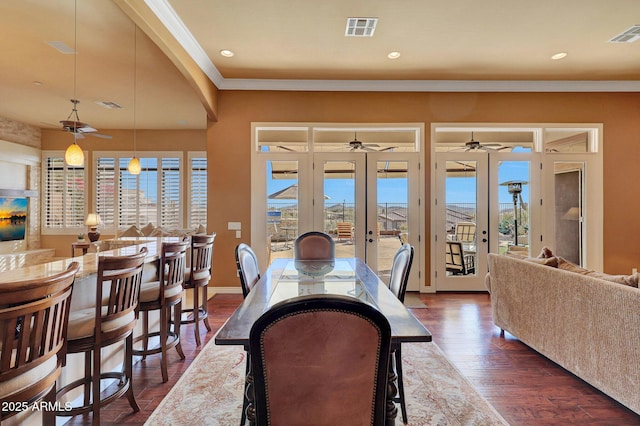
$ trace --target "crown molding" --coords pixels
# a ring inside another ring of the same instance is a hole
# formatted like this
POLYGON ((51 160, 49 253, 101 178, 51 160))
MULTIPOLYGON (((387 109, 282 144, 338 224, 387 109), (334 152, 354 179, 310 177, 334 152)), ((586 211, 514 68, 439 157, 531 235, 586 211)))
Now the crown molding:
POLYGON ((346 91, 369 92, 640 92, 640 80, 622 81, 568 80, 305 80, 283 79, 246 79, 224 78, 176 13, 167 0, 144 0, 147 5, 177 40, 219 90, 295 91, 346 91))

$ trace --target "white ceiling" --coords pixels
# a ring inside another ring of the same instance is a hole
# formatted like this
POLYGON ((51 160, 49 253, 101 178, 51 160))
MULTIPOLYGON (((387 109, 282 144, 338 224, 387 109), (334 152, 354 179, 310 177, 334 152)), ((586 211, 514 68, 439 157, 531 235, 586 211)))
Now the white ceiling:
MULTIPOLYGON (((101 130, 133 128, 134 24, 121 7, 150 8, 166 24, 213 82, 221 89, 270 88, 320 90, 569 90, 617 90, 640 91, 640 41, 621 45, 606 42, 615 36, 640 22, 640 0, 541 0, 534 2, 519 0, 397 0, 327 0, 323 2, 278 0, 101 0, 79 0, 77 6, 77 33, 76 96, 80 101, 79 119, 101 130), (344 36, 347 17, 378 17, 378 25, 373 38, 348 38, 344 36), (95 101, 112 101, 124 106, 120 111, 98 106, 95 101), (568 52, 567 58, 555 62, 549 58, 557 52, 568 52), (221 48, 235 51, 233 59, 220 56, 221 48), (400 51, 400 58, 392 61, 385 56, 392 51, 400 51)), ((72 112, 70 100, 74 95, 74 55, 62 54, 46 43, 59 40, 74 48, 74 0, 23 0, 3 2, 0 17, 0 116, 46 128, 54 128, 72 112)), ((198 94, 164 52, 139 30, 137 40, 136 127, 142 129, 205 129, 206 115, 198 94)), ((152 37, 160 23, 146 22, 145 29, 152 37)))

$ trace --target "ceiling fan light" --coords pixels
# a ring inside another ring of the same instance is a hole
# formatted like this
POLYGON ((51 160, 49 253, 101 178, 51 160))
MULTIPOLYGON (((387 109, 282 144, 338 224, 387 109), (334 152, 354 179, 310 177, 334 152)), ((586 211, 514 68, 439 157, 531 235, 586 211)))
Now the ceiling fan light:
POLYGON ((139 175, 141 172, 141 166, 140 162, 138 158, 134 156, 130 161, 127 168, 130 174, 135 175, 139 175))
POLYGON ((84 154, 81 148, 74 142, 65 150, 65 162, 70 166, 84 166, 84 154))

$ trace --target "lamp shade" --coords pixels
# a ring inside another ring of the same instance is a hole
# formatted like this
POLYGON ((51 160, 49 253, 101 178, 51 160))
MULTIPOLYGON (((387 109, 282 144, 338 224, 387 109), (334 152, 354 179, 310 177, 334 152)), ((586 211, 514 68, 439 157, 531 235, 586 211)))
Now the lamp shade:
POLYGON ((134 175, 139 175, 141 171, 141 166, 140 162, 138 158, 134 156, 130 161, 128 165, 128 172, 134 175))
POLYGON ((74 166, 82 166, 84 163, 84 154, 81 148, 74 142, 65 150, 65 161, 67 165, 74 166))
POLYGON ((89 226, 96 226, 100 224, 101 220, 99 214, 95 213, 89 213, 86 219, 85 224, 89 226))

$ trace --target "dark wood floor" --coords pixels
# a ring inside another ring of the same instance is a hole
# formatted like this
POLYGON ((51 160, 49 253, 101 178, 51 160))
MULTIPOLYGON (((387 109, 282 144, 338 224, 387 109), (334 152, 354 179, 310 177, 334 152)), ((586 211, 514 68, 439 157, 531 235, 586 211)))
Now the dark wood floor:
MULTIPOLYGON (((488 294, 448 293, 420 295, 429 309, 413 309, 413 314, 427 326, 434 336, 434 340, 456 366, 511 425, 640 425, 640 417, 510 336, 500 337, 499 330, 492 324, 489 298, 488 294)), ((142 411, 134 415, 125 399, 119 400, 101 410, 102 425, 141 425, 159 403, 199 352, 195 344, 192 326, 182 326, 183 344, 186 360, 181 362, 173 349, 169 355, 169 382, 162 385, 158 356, 152 356, 134 366, 135 394, 142 411)), ((203 345, 213 337, 216 331, 242 300, 241 295, 220 294, 211 299, 209 320, 214 330, 204 337, 203 345)), ((68 425, 90 424, 89 416, 76 416, 68 425)), ((629 389, 635 393, 639 389, 629 389)))

